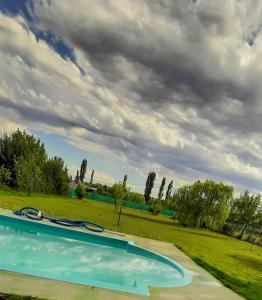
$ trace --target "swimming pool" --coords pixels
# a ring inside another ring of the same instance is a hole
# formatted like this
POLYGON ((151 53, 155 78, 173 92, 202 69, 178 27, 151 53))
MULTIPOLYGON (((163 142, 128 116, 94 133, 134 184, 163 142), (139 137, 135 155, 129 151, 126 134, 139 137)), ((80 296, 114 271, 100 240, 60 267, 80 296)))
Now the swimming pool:
POLYGON ((58 227, 21 219, 0 215, 0 270, 12 271, 47 278, 98 287, 105 288, 144 295, 149 295, 148 286, 161 287, 177 287, 186 285, 191 283, 191 277, 187 270, 177 263, 164 256, 135 245, 131 242, 58 227))

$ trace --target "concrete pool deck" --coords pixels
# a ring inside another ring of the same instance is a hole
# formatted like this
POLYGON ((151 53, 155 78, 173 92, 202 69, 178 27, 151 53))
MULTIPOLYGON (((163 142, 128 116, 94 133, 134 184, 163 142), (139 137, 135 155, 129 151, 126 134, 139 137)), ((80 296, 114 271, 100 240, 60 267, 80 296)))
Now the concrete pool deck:
MULTIPOLYGON (((150 297, 142 296, 99 288, 94 288, 87 286, 75 284, 32 276, 11 272, 0 271, 0 293, 11 293, 21 295, 30 295, 45 299, 70 300, 105 300, 129 300, 150 299, 154 300, 189 299, 204 299, 211 300, 230 299, 235 300, 243 298, 224 286, 209 273, 199 266, 181 251, 172 244, 122 233, 109 231, 105 231, 102 235, 133 241, 138 245, 160 253, 176 261, 186 268, 191 272, 193 280, 191 284, 185 287, 175 288, 150 288, 150 297)), ((14 217, 11 211, 0 209, 0 214, 14 217)), ((46 223, 51 224, 46 220, 41 222, 46 223)))

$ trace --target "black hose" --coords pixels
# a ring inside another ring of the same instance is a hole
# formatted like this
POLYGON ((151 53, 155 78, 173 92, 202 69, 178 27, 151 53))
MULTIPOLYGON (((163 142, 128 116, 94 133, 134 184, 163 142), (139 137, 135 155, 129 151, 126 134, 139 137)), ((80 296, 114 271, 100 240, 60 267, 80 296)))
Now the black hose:
POLYGON ((59 225, 70 227, 74 226, 77 227, 83 227, 91 231, 96 232, 102 232, 104 231, 104 227, 98 224, 86 221, 73 220, 67 219, 60 219, 48 217, 43 215, 40 210, 30 207, 25 207, 19 210, 13 211, 16 215, 23 216, 25 216, 31 219, 40 221, 43 219, 47 219, 52 222, 59 225))
POLYGON ((104 231, 104 227, 101 226, 101 225, 94 223, 90 222, 86 222, 83 224, 83 228, 84 227, 89 230, 95 232, 102 232, 104 231), (90 224, 91 226, 91 227, 89 226, 90 224))

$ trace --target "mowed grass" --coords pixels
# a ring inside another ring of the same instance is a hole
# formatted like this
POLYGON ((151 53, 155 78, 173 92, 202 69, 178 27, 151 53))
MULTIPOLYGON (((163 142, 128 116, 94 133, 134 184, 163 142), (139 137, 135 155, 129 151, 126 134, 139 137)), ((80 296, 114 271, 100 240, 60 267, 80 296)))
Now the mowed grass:
POLYGON ((225 236, 221 234, 201 229, 184 228, 175 223, 175 221, 165 216, 154 216, 148 213, 126 208, 124 208, 119 229, 117 226, 117 220, 118 216, 114 211, 113 205, 90 200, 79 200, 66 197, 43 195, 34 195, 30 197, 26 197, 24 193, 14 192, 0 191, 0 207, 11 209, 18 209, 24 206, 32 206, 41 210, 47 215, 57 217, 87 220, 99 223, 108 229, 173 243, 199 264, 206 269, 226 285, 243 296, 248 299, 262 299, 262 248, 242 241, 225 236))

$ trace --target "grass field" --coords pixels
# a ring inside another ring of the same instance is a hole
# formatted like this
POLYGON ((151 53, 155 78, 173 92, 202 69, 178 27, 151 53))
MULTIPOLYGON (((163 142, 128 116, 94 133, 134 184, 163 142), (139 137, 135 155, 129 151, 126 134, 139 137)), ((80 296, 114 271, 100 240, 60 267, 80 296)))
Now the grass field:
POLYGON ((117 222, 117 215, 114 211, 114 205, 102 203, 91 200, 80 200, 64 197, 44 195, 35 195, 27 198, 24 193, 16 192, 0 191, 0 208, 18 209, 27 205, 35 207, 42 210, 46 215, 59 217, 63 217, 93 221, 98 223, 111 230, 120 231, 131 234, 165 241, 173 243, 199 264, 205 268, 227 286, 248 299, 262 299, 262 248, 230 237, 206 230, 200 229, 185 228, 178 225, 170 218, 163 216, 154 216, 148 213, 126 208, 124 208, 119 229, 116 224, 117 222))

